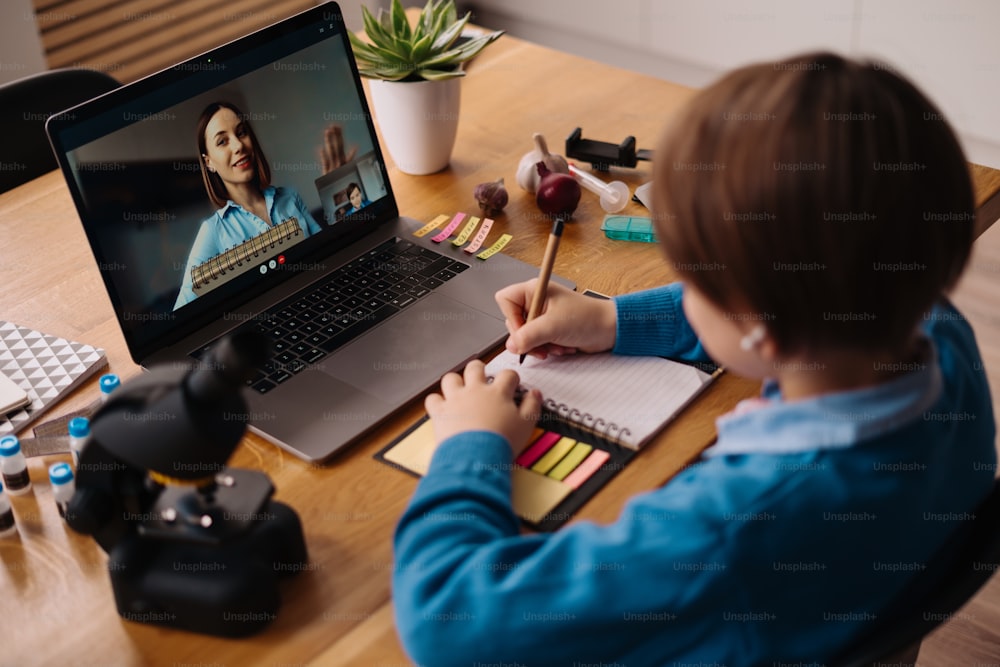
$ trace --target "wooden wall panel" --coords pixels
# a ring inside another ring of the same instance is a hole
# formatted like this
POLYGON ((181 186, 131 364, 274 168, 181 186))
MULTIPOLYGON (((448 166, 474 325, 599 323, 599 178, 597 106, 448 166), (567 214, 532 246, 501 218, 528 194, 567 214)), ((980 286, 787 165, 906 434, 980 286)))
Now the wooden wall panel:
POLYGON ((123 82, 130 82, 313 6, 315 0, 35 0, 36 15, 49 68, 77 66, 106 71, 123 82))

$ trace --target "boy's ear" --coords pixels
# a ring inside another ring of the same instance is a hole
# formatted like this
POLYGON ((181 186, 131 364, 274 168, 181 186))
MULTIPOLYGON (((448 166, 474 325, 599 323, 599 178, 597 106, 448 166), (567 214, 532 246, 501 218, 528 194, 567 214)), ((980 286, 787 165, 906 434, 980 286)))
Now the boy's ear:
POLYGON ((768 330, 767 330, 756 349, 760 358, 769 364, 773 364, 779 360, 780 351, 774 339, 768 330))

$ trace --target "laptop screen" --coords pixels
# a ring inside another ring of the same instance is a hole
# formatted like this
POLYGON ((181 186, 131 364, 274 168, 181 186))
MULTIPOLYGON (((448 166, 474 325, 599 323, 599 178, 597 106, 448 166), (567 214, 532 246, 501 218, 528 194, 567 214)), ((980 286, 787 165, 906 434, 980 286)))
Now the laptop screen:
POLYGON ((157 338, 183 336, 200 323, 246 301, 297 272, 314 268, 315 257, 335 250, 396 213, 387 175, 336 4, 328 4, 147 78, 54 118, 48 128, 132 353, 157 338))

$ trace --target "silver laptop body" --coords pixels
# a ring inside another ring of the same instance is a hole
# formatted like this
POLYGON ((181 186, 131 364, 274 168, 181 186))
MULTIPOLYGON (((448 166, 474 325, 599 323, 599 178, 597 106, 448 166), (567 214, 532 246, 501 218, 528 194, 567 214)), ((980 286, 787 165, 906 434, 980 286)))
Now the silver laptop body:
POLYGON ((329 301, 357 303, 357 294, 371 295, 371 282, 348 286, 343 267, 374 266, 383 283, 416 260, 430 266, 417 278, 431 285, 410 290, 373 296, 356 308, 365 332, 326 351, 335 338, 309 324, 309 334, 281 347, 282 363, 273 362, 247 390, 253 431, 309 462, 324 460, 356 440, 451 371, 496 346, 507 334, 493 295, 501 287, 536 276, 537 269, 499 253, 484 261, 447 241, 439 244, 412 234, 423 222, 400 216, 337 4, 327 3, 52 117, 47 128, 133 359, 145 367, 166 363, 193 365, 206 346, 239 327, 255 327, 274 334, 273 315, 298 305, 324 304, 318 318, 328 323, 329 301), (212 204, 197 141, 198 119, 220 100, 239 110, 239 137, 253 129, 253 156, 267 152, 274 208, 285 227, 243 239, 221 229, 247 212, 212 204), (317 154, 332 127, 339 127, 348 161, 326 174, 317 154), (365 190, 365 204, 352 212, 342 200, 354 180, 365 190), (196 254, 214 244, 216 253, 208 260, 196 254), (437 254, 456 264, 438 271, 437 254), (364 320, 365 305, 380 318, 364 320), (389 302, 405 306, 389 313, 389 302))

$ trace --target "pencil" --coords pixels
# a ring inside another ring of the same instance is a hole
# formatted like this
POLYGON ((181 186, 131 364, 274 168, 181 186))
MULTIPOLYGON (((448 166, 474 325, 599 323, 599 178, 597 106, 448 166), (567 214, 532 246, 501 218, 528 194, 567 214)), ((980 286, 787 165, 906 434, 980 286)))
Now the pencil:
MULTIPOLYGON (((555 218, 542 261, 538 282, 529 307, 526 323, 531 321, 540 315, 544 307, 547 294, 547 290, 564 226, 565 218, 560 215, 555 218)), ((527 354, 520 354, 519 364, 523 363, 527 354)))

